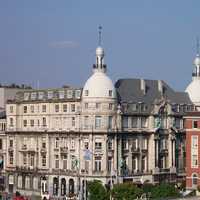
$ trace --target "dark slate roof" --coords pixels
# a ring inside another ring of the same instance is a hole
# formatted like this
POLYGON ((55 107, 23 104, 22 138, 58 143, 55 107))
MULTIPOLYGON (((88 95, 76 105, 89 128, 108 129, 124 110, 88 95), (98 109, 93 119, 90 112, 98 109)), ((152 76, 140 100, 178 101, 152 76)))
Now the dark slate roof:
POLYGON ((117 89, 118 100, 121 102, 128 102, 126 103, 133 102, 142 102, 148 104, 153 104, 155 101, 160 99, 164 97, 164 98, 172 103, 177 104, 192 104, 191 100, 186 92, 176 92, 163 81, 162 80, 162 84, 164 89, 164 94, 162 95, 160 91, 158 89, 158 80, 145 80, 144 78, 146 88, 146 92, 145 95, 141 89, 141 79, 120 79, 115 83, 116 91, 117 89))

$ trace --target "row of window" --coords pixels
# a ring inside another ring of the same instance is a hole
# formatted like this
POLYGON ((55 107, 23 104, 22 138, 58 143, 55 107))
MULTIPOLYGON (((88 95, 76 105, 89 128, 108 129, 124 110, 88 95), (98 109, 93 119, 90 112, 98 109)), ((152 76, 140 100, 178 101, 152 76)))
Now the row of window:
POLYGON ((30 92, 32 93, 25 92, 24 95, 24 99, 25 101, 30 100, 34 100, 38 99, 39 100, 48 99, 52 99, 56 98, 63 99, 65 98, 70 99, 75 98, 80 99, 81 95, 81 90, 60 90, 58 91, 51 91, 43 92, 45 91, 35 92, 30 92))
MULTIPOLYGON (((109 103, 108 105, 108 109, 111 110, 113 110, 114 106, 114 104, 113 103, 109 103)), ((103 104, 100 103, 95 103, 95 108, 97 109, 101 109, 101 105, 103 104)), ((88 109, 90 107, 90 103, 85 103, 84 106, 85 109, 88 109)))
MULTIPOLYGON (((113 93, 113 91, 111 90, 108 91, 108 96, 111 97, 112 97, 113 93)), ((85 90, 84 93, 85 96, 89 96, 89 90, 85 90)))

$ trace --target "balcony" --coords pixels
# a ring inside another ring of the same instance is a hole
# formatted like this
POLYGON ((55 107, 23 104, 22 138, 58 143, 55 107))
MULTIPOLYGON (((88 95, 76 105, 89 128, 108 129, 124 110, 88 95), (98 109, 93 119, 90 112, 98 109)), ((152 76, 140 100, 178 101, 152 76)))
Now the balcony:
POLYGON ((168 149, 161 149, 160 152, 161 155, 167 155, 168 153, 168 149))
POLYGON ((60 154, 67 154, 68 152, 68 148, 66 147, 60 147, 60 154))
POLYGON ((132 154, 139 154, 140 152, 140 148, 137 147, 136 149, 136 147, 132 147, 131 150, 132 154))
POLYGON ((30 172, 34 172, 38 171, 38 168, 37 167, 29 166, 30 167, 26 166, 16 166, 16 171, 21 172, 27 173, 30 172))
POLYGON ((44 154, 47 153, 47 149, 45 148, 41 148, 40 152, 42 153, 40 154, 44 154))

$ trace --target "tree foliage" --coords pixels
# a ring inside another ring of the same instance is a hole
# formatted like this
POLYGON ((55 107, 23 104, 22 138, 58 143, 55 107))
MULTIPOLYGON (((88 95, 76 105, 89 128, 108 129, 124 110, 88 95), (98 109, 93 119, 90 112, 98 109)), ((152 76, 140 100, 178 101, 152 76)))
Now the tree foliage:
POLYGON ((109 194, 106 189, 102 184, 101 181, 97 180, 92 181, 88 182, 87 186, 89 194, 89 200, 109 200, 109 194))
POLYGON ((151 191, 151 197, 154 199, 160 199, 172 197, 178 197, 179 195, 179 193, 178 188, 177 190, 173 184, 168 184, 164 183, 153 187, 152 186, 150 193, 151 191))
POLYGON ((111 192, 112 196, 114 200, 131 200, 135 199, 140 196, 141 196, 142 192, 142 190, 133 184, 131 183, 122 183, 124 184, 120 184, 114 185, 114 186, 111 192))

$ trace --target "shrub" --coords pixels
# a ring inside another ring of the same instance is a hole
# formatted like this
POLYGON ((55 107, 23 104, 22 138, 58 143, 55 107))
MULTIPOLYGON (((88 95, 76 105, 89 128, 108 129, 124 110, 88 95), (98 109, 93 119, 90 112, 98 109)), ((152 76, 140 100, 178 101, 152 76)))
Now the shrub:
POLYGON ((138 188, 138 187, 131 183, 122 183, 124 184, 120 184, 114 185, 114 186, 111 192, 112 196, 114 199, 115 200, 122 200, 126 199, 127 200, 131 200, 135 199, 140 196, 141 196, 142 192, 142 189, 138 188))

